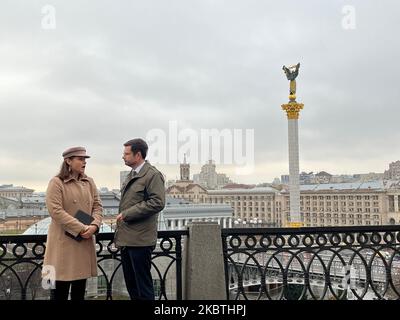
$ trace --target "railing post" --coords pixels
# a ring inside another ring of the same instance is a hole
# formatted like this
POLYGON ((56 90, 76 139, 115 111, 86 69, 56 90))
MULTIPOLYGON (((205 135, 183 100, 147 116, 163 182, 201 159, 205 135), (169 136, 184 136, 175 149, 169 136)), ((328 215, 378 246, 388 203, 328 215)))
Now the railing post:
POLYGON ((221 227, 215 222, 195 222, 188 225, 189 235, 185 240, 183 259, 184 283, 184 299, 189 300, 226 300, 226 290, 224 272, 224 262, 221 237, 221 227))
POLYGON ((181 242, 182 237, 180 235, 178 236, 177 236, 175 240, 176 240, 176 300, 182 300, 182 247, 181 242))
POLYGON ((230 298, 229 283, 230 285, 229 276, 229 269, 228 260, 225 255, 227 255, 228 250, 227 241, 227 237, 226 235, 222 235, 222 244, 223 250, 224 268, 225 283, 226 291, 226 299, 229 300, 230 298))

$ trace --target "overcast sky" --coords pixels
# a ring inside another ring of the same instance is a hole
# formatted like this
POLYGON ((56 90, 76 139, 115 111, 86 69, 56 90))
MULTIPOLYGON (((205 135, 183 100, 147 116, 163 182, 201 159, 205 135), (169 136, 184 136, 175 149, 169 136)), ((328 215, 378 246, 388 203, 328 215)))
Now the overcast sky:
MULTIPOLYGON (((180 130, 191 129, 200 135, 200 129, 254 130, 254 147, 255 169, 247 174, 236 174, 237 165, 217 165, 217 171, 227 173, 235 182, 248 183, 270 182, 288 171, 287 118, 280 106, 288 100, 288 83, 281 66, 301 63, 297 84, 297 100, 305 105, 299 119, 300 171, 326 171, 332 174, 383 172, 390 162, 400 159, 399 141, 400 95, 399 84, 400 64, 398 60, 400 49, 398 33, 400 4, 397 0, 324 1, 210 0, 108 1, 2 1, 0 5, 0 184, 11 183, 44 191, 50 178, 56 174, 62 161, 61 154, 68 146, 84 145, 91 156, 86 173, 93 177, 98 186, 119 187, 119 170, 127 169, 121 159, 123 142, 135 137, 145 137, 153 129, 163 130, 168 137, 169 122, 176 121, 180 130)), ((170 180, 179 177, 179 165, 167 163, 155 164, 170 180)), ((198 172, 201 167, 192 164, 192 174, 198 172)))

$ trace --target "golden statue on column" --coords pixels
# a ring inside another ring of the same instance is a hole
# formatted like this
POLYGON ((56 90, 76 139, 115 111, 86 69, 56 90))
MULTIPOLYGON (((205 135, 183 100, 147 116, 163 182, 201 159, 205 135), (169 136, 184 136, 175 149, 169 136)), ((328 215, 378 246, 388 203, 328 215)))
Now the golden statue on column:
POLYGON ((296 102, 296 80, 295 80, 298 75, 300 64, 299 62, 297 65, 289 66, 290 67, 283 66, 283 69, 285 73, 288 80, 290 80, 289 98, 289 102, 288 104, 284 104, 282 105, 282 109, 286 111, 288 119, 298 119, 300 110, 303 109, 304 105, 296 102))

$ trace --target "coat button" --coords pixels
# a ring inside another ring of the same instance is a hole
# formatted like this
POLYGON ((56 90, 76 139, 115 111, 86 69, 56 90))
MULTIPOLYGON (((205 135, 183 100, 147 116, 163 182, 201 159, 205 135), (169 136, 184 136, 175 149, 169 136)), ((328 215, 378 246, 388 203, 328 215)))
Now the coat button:
POLYGON ((73 203, 77 203, 77 200, 73 200, 73 203))

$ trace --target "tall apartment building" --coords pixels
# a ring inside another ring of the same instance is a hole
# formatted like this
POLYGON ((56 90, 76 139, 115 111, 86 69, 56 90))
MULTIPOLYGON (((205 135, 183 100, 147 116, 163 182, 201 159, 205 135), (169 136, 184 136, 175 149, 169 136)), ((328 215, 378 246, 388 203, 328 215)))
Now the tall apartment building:
POLYGON ((199 174, 192 175, 194 182, 209 190, 220 189, 224 186, 232 182, 226 174, 218 173, 216 171, 216 167, 215 163, 210 159, 207 164, 203 165, 199 174))

